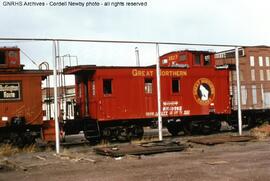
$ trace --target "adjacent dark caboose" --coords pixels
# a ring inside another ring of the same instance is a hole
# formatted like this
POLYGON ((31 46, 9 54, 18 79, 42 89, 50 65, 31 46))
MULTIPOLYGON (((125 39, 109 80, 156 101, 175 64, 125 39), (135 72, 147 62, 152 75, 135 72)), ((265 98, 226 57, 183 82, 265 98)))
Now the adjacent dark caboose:
MULTIPOLYGON (((65 69, 66 74, 74 74, 76 79, 76 104, 77 116, 75 120, 67 120, 65 127, 67 134, 77 132, 83 129, 87 139, 91 141, 100 139, 100 137, 104 137, 114 139, 129 139, 133 137, 142 137, 143 133, 143 126, 150 126, 157 117, 157 96, 156 71, 155 67, 101 67, 86 65, 82 66, 70 67, 65 69), (76 126, 78 131, 73 131, 76 126)), ((205 122, 209 120, 215 123, 215 130, 221 123, 216 119, 216 115, 225 115, 230 113, 230 103, 228 70, 224 69, 219 69, 215 68, 213 53, 198 51, 181 51, 179 52, 174 52, 164 55, 160 58, 161 64, 161 100, 163 121, 168 122, 168 129, 172 134, 176 134, 183 128, 187 131, 192 131, 194 126, 191 124, 192 118, 201 122, 205 122)))
POLYGON ((8 140, 14 143, 23 145, 23 144, 28 142, 32 142, 34 138, 41 136, 41 129, 43 122, 42 100, 41 93, 41 82, 51 73, 50 71, 32 70, 24 70, 22 65, 20 63, 20 48, 0 48, 0 141, 8 140))

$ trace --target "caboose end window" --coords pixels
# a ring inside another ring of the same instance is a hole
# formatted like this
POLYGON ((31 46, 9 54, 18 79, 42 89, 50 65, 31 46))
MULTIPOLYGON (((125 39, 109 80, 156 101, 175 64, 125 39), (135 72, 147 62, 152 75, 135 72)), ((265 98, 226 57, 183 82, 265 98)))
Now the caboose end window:
POLYGON ((104 79, 103 82, 103 93, 106 94, 112 94, 112 79, 104 79))
POLYGON ((180 91, 180 83, 179 79, 172 79, 172 93, 179 93, 180 91))
POLYGON ((144 80, 144 89, 146 94, 152 94, 153 88, 153 80, 148 78, 144 80))
POLYGON ((5 64, 5 52, 4 51, 0 51, 0 65, 3 64, 5 64))

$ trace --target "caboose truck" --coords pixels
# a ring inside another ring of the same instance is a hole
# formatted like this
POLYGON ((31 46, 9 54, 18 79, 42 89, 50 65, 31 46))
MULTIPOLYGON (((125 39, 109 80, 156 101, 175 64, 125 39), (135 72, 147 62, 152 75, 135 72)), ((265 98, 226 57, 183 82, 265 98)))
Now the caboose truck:
POLYGON ((51 71, 35 70, 24 70, 22 65, 20 63, 20 48, 4 48, 0 48, 0 142, 7 140, 7 142, 10 142, 19 146, 22 146, 27 143, 33 143, 35 139, 42 137, 43 118, 41 88, 41 83, 47 76, 51 74, 51 71))
MULTIPOLYGON (((64 128, 66 135, 71 134, 75 134, 83 130, 86 138, 91 142, 97 142, 102 138, 124 140, 124 139, 139 138, 143 137, 143 127, 152 125, 157 118, 156 72, 154 66, 144 67, 102 67, 87 65, 81 66, 69 67, 64 70, 66 74, 74 74, 76 83, 75 87, 76 91, 76 116, 74 120, 65 120, 64 128)), ((221 125, 220 121, 226 117, 230 112, 229 78, 227 69, 216 68, 213 53, 204 51, 186 51, 172 52, 160 57, 161 73, 161 106, 163 120, 171 134, 176 135, 182 130, 186 132, 190 133, 198 129, 203 130, 219 130, 221 125)))

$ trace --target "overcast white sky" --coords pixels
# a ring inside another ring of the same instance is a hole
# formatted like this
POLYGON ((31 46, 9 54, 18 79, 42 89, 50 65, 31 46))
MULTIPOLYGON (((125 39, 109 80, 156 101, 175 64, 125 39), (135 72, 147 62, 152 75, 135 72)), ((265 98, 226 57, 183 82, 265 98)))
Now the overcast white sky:
MULTIPOLYGON (((270 17, 270 0, 264 0, 165 0, 119 0, 123 2, 132 1, 141 2, 147 2, 147 7, 50 7, 4 6, 4 2, 12 2, 1 0, 0 7, 0 18, 1 20, 0 37, 54 38, 93 39, 108 40, 162 41, 171 42, 204 43, 229 44, 260 45, 270 45, 270 25, 269 21, 270 17)), ((61 43, 61 55, 69 54, 78 56, 80 64, 115 65, 135 65, 135 57, 134 48, 139 46, 141 61, 143 65, 155 64, 155 47, 148 45, 129 45, 72 43, 61 43)), ((12 46, 16 45, 25 52, 38 63, 45 61, 52 62, 52 44, 47 42, 14 42, 0 41, 0 46, 12 46)), ((206 50, 215 48, 209 47, 184 47, 160 46, 160 54, 173 50, 190 48, 193 49, 201 49, 206 50)), ((22 63, 26 64, 28 68, 34 68, 33 64, 22 54, 22 63)), ((42 2, 50 2, 55 0, 36 0, 42 2)), ((115 2, 118 0, 105 0, 111 2, 115 2)), ((106 2, 101 0, 95 0, 99 2, 106 2)), ((58 0, 64 2, 67 0, 58 0)), ((82 3, 87 1, 81 0, 82 3)))

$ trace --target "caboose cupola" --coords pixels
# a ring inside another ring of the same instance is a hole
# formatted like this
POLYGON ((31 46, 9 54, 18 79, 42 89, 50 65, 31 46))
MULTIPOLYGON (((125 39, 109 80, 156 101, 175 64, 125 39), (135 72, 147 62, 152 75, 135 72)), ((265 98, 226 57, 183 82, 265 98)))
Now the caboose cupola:
POLYGON ((20 61, 20 53, 19 55, 20 50, 19 48, 13 47, 3 47, 1 48, 0 49, 0 69, 17 69, 21 68, 20 61))

